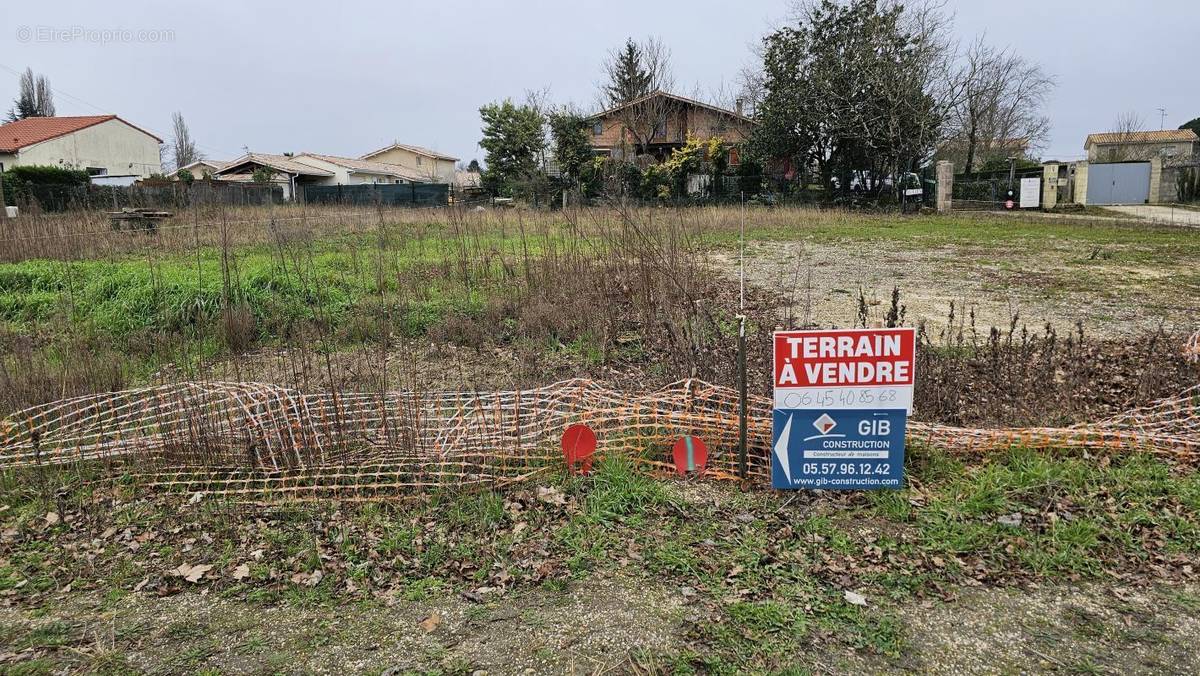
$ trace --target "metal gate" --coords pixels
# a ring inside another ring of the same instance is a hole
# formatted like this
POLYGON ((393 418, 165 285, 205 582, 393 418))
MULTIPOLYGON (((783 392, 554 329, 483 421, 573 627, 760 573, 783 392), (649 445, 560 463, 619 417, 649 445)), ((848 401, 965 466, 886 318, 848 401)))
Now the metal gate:
POLYGON ((1150 183, 1150 163, 1146 162, 1089 164, 1087 175, 1087 204, 1095 205, 1145 204, 1148 200, 1150 183))

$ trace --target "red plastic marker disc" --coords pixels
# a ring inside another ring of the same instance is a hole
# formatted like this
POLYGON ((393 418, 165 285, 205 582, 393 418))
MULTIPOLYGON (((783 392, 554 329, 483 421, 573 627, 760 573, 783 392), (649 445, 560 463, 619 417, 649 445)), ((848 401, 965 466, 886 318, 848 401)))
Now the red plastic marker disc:
POLYGON ((678 440, 673 446, 673 457, 678 473, 685 474, 692 472, 703 472, 707 462, 707 450, 705 445, 699 437, 687 436, 678 440))
POLYGON ((582 464, 581 473, 586 474, 590 472, 592 461, 592 457, 597 447, 597 438, 595 434, 586 424, 575 424, 568 427, 564 432, 562 438, 562 447, 567 465, 570 471, 575 472, 577 464, 582 464))

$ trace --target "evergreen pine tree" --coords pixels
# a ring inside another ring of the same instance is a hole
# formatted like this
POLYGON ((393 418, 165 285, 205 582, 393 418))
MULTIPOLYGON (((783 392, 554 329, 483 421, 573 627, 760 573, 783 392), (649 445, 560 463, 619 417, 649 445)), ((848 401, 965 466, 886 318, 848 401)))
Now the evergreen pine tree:
POLYGON ((623 104, 650 93, 651 76, 646 71, 643 65, 643 55, 640 48, 632 38, 628 38, 623 49, 615 57, 609 71, 610 82, 604 87, 611 106, 623 104))

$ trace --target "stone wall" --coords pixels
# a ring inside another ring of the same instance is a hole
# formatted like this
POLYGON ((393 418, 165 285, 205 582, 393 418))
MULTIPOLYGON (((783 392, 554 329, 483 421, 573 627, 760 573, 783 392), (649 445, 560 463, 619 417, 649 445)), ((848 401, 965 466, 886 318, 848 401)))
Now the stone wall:
POLYGON ((1200 195, 1195 194, 1200 185, 1200 156, 1194 156, 1186 159, 1162 162, 1157 194, 1152 191, 1152 196, 1157 195, 1157 203, 1177 203, 1183 201, 1200 201, 1200 195), (1193 186, 1190 194, 1180 195, 1181 182, 1186 182, 1193 186))

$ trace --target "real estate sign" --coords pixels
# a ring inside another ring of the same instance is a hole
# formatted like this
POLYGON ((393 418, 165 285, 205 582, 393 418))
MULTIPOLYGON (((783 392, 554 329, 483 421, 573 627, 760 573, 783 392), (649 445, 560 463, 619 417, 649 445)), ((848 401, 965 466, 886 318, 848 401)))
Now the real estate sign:
POLYGON ((780 331, 774 334, 774 399, 772 461, 772 483, 774 488, 871 489, 902 487, 903 479, 904 437, 907 418, 912 409, 915 357, 915 330, 910 328, 780 331))
POLYGON ((1037 208, 1040 204, 1041 179, 1034 177, 1021 178, 1020 185, 1020 208, 1037 208))

